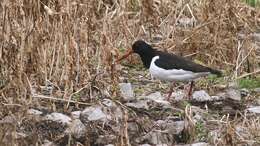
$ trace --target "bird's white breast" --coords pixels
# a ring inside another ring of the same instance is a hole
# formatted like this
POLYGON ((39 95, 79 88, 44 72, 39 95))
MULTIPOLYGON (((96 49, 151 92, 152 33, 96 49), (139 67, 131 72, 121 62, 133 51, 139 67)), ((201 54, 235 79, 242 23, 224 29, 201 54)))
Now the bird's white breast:
POLYGON ((157 78, 161 80, 170 81, 191 81, 197 78, 211 74, 208 72, 195 73, 191 71, 187 71, 182 69, 172 69, 168 70, 158 67, 155 63, 156 60, 159 59, 159 56, 155 56, 154 58, 153 56, 150 66, 149 71, 153 77, 157 78))

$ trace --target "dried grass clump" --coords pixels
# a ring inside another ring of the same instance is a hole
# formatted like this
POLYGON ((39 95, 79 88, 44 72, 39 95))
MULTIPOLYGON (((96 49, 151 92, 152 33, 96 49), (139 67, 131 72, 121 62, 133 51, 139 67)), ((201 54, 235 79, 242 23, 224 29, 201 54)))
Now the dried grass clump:
MULTIPOLYGON (((153 42, 156 36, 163 40, 159 42, 161 48, 176 52, 180 52, 184 55, 195 53, 197 58, 206 64, 214 64, 220 68, 233 70, 236 69, 237 76, 243 73, 247 67, 252 71, 256 70, 256 56, 258 56, 253 40, 249 37, 259 26, 259 11, 237 1, 207 1, 203 0, 189 1, 138 1, 134 0, 128 1, 101 1, 97 2, 93 0, 91 1, 33 1, 29 2, 23 1, 4 1, 1 5, 2 34, 1 35, 1 74, 2 90, 3 96, 10 97, 16 96, 24 97, 32 93, 32 87, 44 85, 49 81, 63 90, 65 97, 77 90, 99 73, 102 73, 98 78, 105 78, 109 76, 114 59, 118 54, 118 48, 122 48, 129 47, 134 40, 140 38, 153 42), (243 38, 239 38, 242 34, 243 38)), ((109 78, 103 84, 111 82, 109 78)))
POLYGON ((186 55, 191 55, 204 64, 213 65, 224 70, 235 71, 234 77, 239 77, 246 72, 257 73, 259 65, 259 52, 252 34, 259 28, 260 20, 260 11, 244 4, 239 1, 220 0, 216 1, 200 0, 184 0, 176 1, 166 0, 162 1, 156 0, 99 0, 64 1, 58 0, 25 0, 15 1, 3 0, 0 4, 0 31, 0 101, 2 105, 0 109, 0 118, 19 111, 16 110, 7 110, 10 106, 19 107, 24 104, 26 108, 38 104, 43 104, 47 106, 53 106, 51 102, 39 100, 33 97, 44 99, 55 99, 67 103, 65 109, 68 108, 69 103, 90 102, 107 96, 112 98, 117 96, 117 79, 118 75, 113 61, 118 57, 120 50, 130 46, 134 40, 142 38, 165 50, 186 55), (77 99, 79 94, 84 95, 84 99, 77 99), (44 96, 38 96, 46 91, 44 96))

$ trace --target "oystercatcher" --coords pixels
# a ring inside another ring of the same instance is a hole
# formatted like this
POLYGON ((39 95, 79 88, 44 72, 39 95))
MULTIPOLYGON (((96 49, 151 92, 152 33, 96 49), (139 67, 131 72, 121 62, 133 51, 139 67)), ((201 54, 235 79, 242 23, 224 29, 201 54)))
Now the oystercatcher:
MULTIPOLYGON (((166 81, 176 82, 180 81, 181 82, 191 82, 190 87, 188 93, 188 97, 190 97, 192 92, 192 88, 194 83, 193 81, 198 78, 206 76, 210 74, 217 74, 215 75, 220 76, 222 75, 221 71, 216 70, 208 67, 197 64, 180 56, 174 55, 176 54, 171 54, 154 49, 154 48, 142 40, 137 40, 139 41, 134 42, 131 49, 128 49, 127 53, 117 60, 117 62, 119 62, 133 53, 137 53, 140 56, 144 66, 147 68, 152 76, 158 79, 166 81)), ((168 100, 171 95, 173 90, 173 85, 172 85, 169 93, 168 98, 168 100)))

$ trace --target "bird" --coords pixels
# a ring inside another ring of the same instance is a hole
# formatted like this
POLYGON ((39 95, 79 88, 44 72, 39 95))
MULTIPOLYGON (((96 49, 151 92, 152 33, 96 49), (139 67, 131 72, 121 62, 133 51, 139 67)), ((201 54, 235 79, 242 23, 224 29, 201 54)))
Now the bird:
POLYGON ((140 57, 145 68, 149 69, 149 71, 152 76, 153 77, 163 81, 167 81, 172 82, 172 87, 171 85, 167 100, 171 97, 173 90, 174 84, 177 82, 191 82, 189 90, 187 95, 190 99, 192 93, 192 89, 194 85, 194 80, 198 78, 204 77, 210 74, 214 74, 218 76, 218 77, 222 76, 222 72, 218 70, 205 66, 196 63, 181 56, 176 55, 171 53, 160 51, 154 48, 143 40, 138 40, 133 43, 132 48, 129 48, 126 53, 115 61, 119 63, 122 60, 126 58, 130 55, 134 53, 138 54, 140 57))

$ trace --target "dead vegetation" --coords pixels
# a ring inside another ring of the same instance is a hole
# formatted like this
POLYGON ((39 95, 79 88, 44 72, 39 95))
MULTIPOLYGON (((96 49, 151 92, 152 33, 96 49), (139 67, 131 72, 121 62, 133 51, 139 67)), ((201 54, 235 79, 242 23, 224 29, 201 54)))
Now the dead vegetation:
MULTIPOLYGON (((228 80, 250 76, 252 78, 256 77, 259 72, 260 55, 258 37, 254 34, 260 29, 260 11, 239 1, 220 0, 216 1, 210 0, 181 0, 177 1, 165 0, 94 0, 78 1, 44 0, 15 1, 3 0, 0 4, 0 83, 0 114, 1 144, 19 145, 15 132, 18 128, 19 122, 25 122, 27 109, 33 107, 43 107, 51 111, 57 111, 67 113, 97 103, 106 98, 113 99, 121 106, 118 85, 120 81, 120 68, 114 62, 121 52, 130 46, 134 40, 143 39, 151 43, 158 48, 181 55, 193 58, 195 61, 221 69, 225 72, 228 80), (16 119, 6 121, 6 118, 16 119), (14 120, 18 123, 11 124, 14 120)), ((240 113, 239 118, 231 119, 226 115, 212 119, 216 126, 221 127, 218 139, 206 139, 211 143, 217 145, 234 145, 246 143, 251 140, 259 142, 259 117, 246 115, 246 113, 240 113), (239 135, 234 132, 234 125, 240 125, 246 135, 239 135)), ((125 117, 121 126, 121 132, 116 135, 120 137, 113 141, 118 145, 126 145, 132 142, 127 132, 128 108, 124 108, 125 117)), ((36 136, 27 141, 32 144, 41 143, 44 138, 36 136)), ((190 135, 195 132, 193 124, 187 130, 190 135)), ((196 139, 196 135, 194 135, 183 142, 191 142, 196 139)), ((140 61, 131 59, 131 63, 136 64, 140 61)), ((186 113, 184 118, 192 116, 186 113)), ((97 137, 98 132, 94 132, 97 137)))

